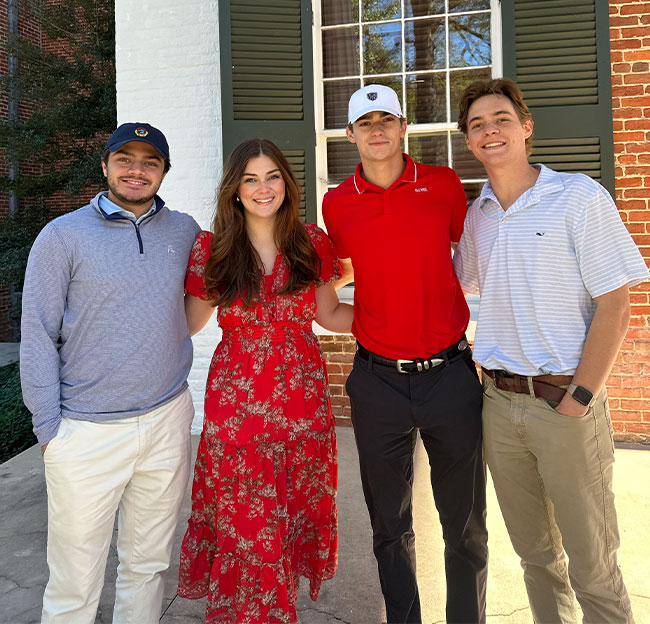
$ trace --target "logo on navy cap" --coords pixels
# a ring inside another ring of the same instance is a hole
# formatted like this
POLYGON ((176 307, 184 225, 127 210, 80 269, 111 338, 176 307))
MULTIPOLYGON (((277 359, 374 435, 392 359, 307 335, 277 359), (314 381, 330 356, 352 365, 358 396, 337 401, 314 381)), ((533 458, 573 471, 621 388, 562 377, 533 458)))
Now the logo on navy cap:
POLYGON ((146 129, 142 127, 139 127, 134 130, 135 134, 140 137, 145 137, 150 133, 146 129))

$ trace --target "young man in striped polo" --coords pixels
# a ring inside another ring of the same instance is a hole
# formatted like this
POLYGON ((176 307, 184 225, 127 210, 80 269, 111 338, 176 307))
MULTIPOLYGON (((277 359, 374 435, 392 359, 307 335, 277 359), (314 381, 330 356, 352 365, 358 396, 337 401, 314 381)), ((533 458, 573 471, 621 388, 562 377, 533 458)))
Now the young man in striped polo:
POLYGON ((474 82, 462 93, 458 125, 471 151, 485 167, 489 180, 468 212, 463 233, 453 262, 464 292, 482 295, 473 356, 483 369, 483 422, 484 450, 511 541, 522 562, 529 601, 535 621, 547 623, 577 623, 574 591, 587 622, 633 623, 629 599, 616 558, 619 540, 612 488, 614 449, 605 384, 629 324, 629 288, 648 278, 648 271, 606 190, 586 175, 561 173, 527 162, 534 123, 517 85, 506 79, 474 82))

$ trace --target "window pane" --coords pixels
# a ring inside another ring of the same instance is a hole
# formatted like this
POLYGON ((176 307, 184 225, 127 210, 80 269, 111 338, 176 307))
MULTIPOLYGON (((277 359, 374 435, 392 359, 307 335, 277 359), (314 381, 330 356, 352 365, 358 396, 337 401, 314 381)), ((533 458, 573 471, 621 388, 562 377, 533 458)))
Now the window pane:
POLYGON ((445 10, 445 4, 444 0, 405 0, 404 3, 405 17, 418 17, 430 15, 444 14, 445 10))
POLYGON ((481 10, 490 10, 490 0, 449 0, 449 12, 452 13, 481 10))
POLYGON ((463 185, 468 202, 468 204, 472 202, 479 196, 484 183, 463 183, 463 185))
POLYGON ((446 63, 445 54, 445 27, 443 18, 411 21, 405 22, 405 43, 406 71, 413 71, 444 68, 446 63))
POLYGON ((332 25, 353 23, 358 21, 358 0, 322 0, 321 4, 322 24, 327 26, 332 25))
POLYGON ((359 71, 359 48, 358 27, 340 28, 323 31, 323 74, 325 78, 341 76, 358 75, 359 71))
POLYGON ((364 74, 371 75, 371 74, 394 73, 402 71, 401 28, 399 23, 391 23, 389 24, 372 25, 363 27, 364 63, 364 74))
POLYGON ((364 22, 373 21, 381 21, 399 18, 401 17, 400 0, 363 0, 362 5, 362 19, 364 22))
POLYGON ((489 65, 491 61, 490 30, 490 14, 484 13, 475 15, 469 15, 449 18, 449 59, 450 67, 463 67, 481 65, 489 65))
POLYGON ((491 77, 491 68, 483 68, 470 70, 456 71, 450 73, 450 93, 451 121, 458 121, 458 106, 461 94, 468 85, 477 80, 489 80, 491 77))
POLYGON ((349 99, 353 92, 360 88, 360 82, 357 78, 356 80, 334 81, 324 83, 324 124, 327 129, 341 128, 346 126, 348 121, 347 116, 349 99))
POLYGON ((338 185, 348 177, 354 173, 356 166, 360 159, 356 145, 352 144, 346 139, 328 139, 327 144, 327 155, 328 185, 338 185))
POLYGON ((407 109, 406 115, 409 124, 442 122, 446 121, 446 83, 445 72, 428 74, 412 75, 408 76, 406 85, 407 109))
POLYGON ((438 166, 448 166, 448 154, 447 133, 432 135, 413 134, 409 135, 409 155, 416 161, 424 164, 438 166))
POLYGON ((471 151, 467 148, 464 135, 456 132, 451 134, 452 154, 452 165, 459 177, 465 179, 487 178, 487 174, 483 166, 474 156, 471 151))

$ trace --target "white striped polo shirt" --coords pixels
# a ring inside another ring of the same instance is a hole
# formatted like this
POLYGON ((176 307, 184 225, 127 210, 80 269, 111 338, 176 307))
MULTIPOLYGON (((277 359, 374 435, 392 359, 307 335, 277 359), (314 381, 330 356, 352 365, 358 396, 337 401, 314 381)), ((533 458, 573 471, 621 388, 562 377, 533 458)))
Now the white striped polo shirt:
POLYGON ((595 311, 595 298, 625 285, 633 286, 647 279, 650 275, 642 257, 621 220, 615 205, 604 188, 586 175, 556 172, 542 165, 534 165, 541 170, 536 184, 525 192, 504 212, 488 181, 469 210, 465 222, 464 231, 454 257, 454 266, 464 292, 481 296, 474 347, 474 359, 487 369, 503 369, 522 375, 573 374, 581 359, 585 339, 595 311))

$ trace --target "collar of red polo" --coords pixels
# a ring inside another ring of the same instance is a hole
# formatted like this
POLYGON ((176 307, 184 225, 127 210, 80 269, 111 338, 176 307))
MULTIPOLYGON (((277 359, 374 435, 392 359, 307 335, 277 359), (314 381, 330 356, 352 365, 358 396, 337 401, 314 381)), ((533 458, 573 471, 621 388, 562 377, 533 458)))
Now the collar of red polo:
MULTIPOLYGON (((417 165, 408 154, 403 153, 402 156, 405 163, 405 168, 401 175, 389 188, 393 188, 404 183, 413 183, 417 181, 417 165)), ((356 168, 354 176, 354 184, 357 191, 360 194, 366 191, 370 190, 383 192, 385 189, 369 182, 363 178, 363 170, 362 163, 359 163, 356 168)))

